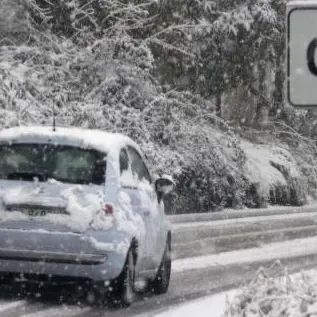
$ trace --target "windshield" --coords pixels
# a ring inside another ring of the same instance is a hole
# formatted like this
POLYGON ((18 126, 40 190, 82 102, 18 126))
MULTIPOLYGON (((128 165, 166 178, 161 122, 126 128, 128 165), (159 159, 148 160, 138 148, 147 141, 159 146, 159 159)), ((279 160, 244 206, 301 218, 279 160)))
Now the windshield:
POLYGON ((106 163, 105 159, 106 155, 97 151, 62 145, 42 144, 12 144, 10 145, 4 145, 0 146, 0 179, 22 180, 31 181, 36 178, 40 181, 44 181, 50 178, 52 178, 62 182, 78 184, 101 184, 104 182, 106 163))

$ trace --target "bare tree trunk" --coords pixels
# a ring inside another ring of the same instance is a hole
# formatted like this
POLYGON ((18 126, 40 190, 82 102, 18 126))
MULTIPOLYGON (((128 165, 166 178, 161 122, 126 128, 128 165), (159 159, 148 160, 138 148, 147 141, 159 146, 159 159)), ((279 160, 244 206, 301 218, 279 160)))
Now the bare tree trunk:
POLYGON ((276 60, 275 67, 276 67, 274 83, 273 100, 273 104, 271 109, 270 110, 270 114, 272 117, 276 117, 283 106, 284 96, 283 92, 284 92, 284 77, 283 63, 284 55, 281 47, 276 52, 276 60))
POLYGON ((222 96, 220 92, 218 92, 216 96, 216 115, 219 117, 223 116, 222 115, 222 96))
POLYGON ((266 76, 266 71, 264 65, 259 64, 258 67, 258 77, 259 75, 258 87, 259 97, 257 101, 255 120, 255 124, 257 128, 262 128, 268 125, 269 108, 267 103, 265 99, 266 91, 266 86, 265 82, 266 76))

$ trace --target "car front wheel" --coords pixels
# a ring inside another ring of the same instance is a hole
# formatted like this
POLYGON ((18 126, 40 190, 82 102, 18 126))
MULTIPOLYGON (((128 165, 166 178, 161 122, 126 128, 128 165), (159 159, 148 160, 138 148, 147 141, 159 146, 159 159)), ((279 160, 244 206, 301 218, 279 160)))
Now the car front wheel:
POLYGON ((112 300, 112 305, 116 307, 128 307, 133 303, 135 295, 134 288, 135 274, 135 270, 134 259, 132 249, 128 253, 126 261, 124 268, 113 289, 112 300))
POLYGON ((163 294, 167 292, 168 290, 170 280, 171 270, 171 266, 172 262, 171 257, 171 245, 169 241, 167 241, 163 257, 158 271, 155 279, 152 285, 153 292, 156 294, 163 294))

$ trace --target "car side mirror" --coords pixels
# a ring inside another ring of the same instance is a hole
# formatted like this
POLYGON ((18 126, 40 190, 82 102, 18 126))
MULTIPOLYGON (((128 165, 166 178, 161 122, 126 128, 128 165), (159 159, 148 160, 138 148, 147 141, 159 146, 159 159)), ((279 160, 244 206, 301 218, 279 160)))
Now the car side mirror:
POLYGON ((166 195, 173 191, 175 189, 176 185, 171 176, 165 175, 156 180, 155 183, 155 187, 158 197, 159 201, 166 195))

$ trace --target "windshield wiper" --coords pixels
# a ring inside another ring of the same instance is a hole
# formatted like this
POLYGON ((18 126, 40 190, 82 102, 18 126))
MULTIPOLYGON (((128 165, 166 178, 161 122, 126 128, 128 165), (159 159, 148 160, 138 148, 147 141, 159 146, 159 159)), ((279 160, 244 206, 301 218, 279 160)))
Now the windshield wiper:
POLYGON ((7 174, 7 179, 12 180, 20 180, 29 181, 33 181, 37 178, 39 182, 45 182, 47 179, 46 175, 42 173, 32 172, 13 172, 7 174))

